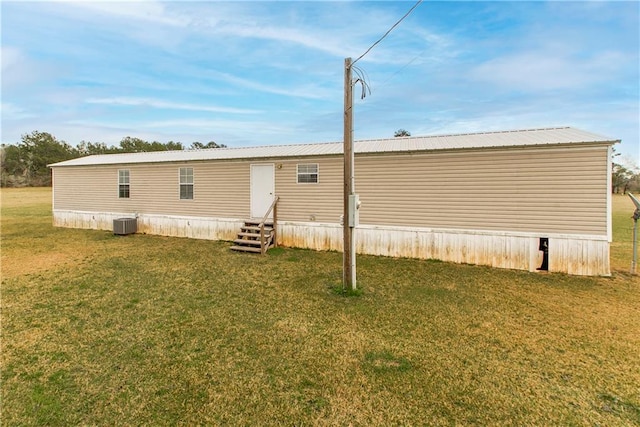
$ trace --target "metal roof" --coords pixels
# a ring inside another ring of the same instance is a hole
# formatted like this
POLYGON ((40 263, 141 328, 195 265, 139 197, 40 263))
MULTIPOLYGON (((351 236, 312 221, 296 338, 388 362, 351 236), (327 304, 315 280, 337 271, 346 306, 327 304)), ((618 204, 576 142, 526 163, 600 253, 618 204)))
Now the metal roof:
MULTIPOLYGON (((611 138, 570 127, 550 128, 442 135, 407 137, 354 141, 355 153, 415 152, 420 151, 468 149, 476 148, 509 147, 562 144, 605 143, 612 144, 620 141, 611 138)), ((343 152, 343 142, 324 143, 207 149, 95 155, 78 158, 49 165, 55 167, 121 164, 215 160, 254 159, 339 155, 343 152)))

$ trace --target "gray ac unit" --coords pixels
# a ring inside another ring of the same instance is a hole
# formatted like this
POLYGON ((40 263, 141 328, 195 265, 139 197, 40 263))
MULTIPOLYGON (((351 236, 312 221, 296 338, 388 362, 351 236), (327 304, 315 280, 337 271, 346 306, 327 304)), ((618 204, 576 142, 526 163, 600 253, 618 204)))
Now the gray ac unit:
POLYGON ((133 234, 137 232, 137 218, 119 218, 113 220, 113 233, 116 235, 124 235, 133 234))

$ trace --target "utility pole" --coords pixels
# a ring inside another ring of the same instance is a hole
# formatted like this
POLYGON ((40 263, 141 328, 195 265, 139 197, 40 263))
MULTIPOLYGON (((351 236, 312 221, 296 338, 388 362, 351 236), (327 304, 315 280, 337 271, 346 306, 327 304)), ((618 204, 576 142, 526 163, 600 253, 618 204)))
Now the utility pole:
POLYGON ((352 70, 352 58, 345 58, 344 90, 344 182, 343 205, 343 231, 344 235, 343 256, 343 291, 349 289, 356 290, 355 242, 354 235, 355 220, 353 221, 353 212, 357 207, 351 206, 354 202, 355 181, 354 174, 353 131, 353 93, 352 70))
MULTIPOLYGON (((356 290, 356 270, 354 229, 359 225, 359 210, 360 204, 359 197, 355 192, 354 156, 353 141, 353 85, 352 74, 354 64, 365 56, 379 43, 424 0, 418 0, 410 10, 401 18, 381 37, 353 62, 351 58, 345 58, 344 93, 344 175, 343 214, 344 239, 343 254, 343 292, 350 288, 354 291, 356 290)), ((359 77, 356 82, 361 82, 363 89, 363 99, 369 87, 362 74, 356 68, 356 73, 359 77)))

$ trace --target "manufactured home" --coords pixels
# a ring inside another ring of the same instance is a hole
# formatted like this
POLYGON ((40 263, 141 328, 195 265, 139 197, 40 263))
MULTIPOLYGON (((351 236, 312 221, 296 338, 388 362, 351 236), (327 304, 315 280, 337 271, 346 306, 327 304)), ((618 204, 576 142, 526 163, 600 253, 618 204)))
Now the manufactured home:
MULTIPOLYGON (((570 127, 355 141, 355 190, 361 201, 359 224, 355 231, 357 253, 431 259, 532 271, 545 270, 580 275, 610 275, 609 250, 612 235, 611 214, 611 147, 617 140, 570 127)), ((233 241, 248 220, 273 215, 272 206, 277 208, 276 241, 281 246, 342 251, 343 175, 343 143, 326 143, 102 155, 90 156, 53 164, 53 221, 55 226, 113 230, 114 219, 136 218, 138 232, 161 235, 233 241)))

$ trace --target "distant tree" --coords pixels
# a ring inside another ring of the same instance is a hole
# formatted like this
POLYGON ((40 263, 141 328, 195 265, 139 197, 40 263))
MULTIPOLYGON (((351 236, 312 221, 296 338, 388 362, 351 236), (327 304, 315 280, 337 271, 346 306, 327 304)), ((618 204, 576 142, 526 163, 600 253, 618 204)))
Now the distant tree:
POLYGON ((3 144, 0 151, 1 176, 0 181, 0 185, 3 187, 7 187, 22 186, 26 185, 26 177, 25 179, 26 168, 21 156, 20 149, 17 145, 7 145, 3 144))
POLYGON ((640 191, 640 172, 636 172, 627 184, 627 192, 632 191, 636 193, 640 191))
POLYGON ((628 190, 629 185, 634 178, 634 174, 629 170, 623 166, 616 163, 614 163, 612 171, 612 193, 620 193, 625 194, 628 190))
POLYGON ((218 144, 214 141, 210 141, 206 144, 205 144, 198 142, 193 142, 189 148, 192 149, 198 150, 199 149, 207 149, 220 148, 224 148, 228 147, 224 144, 218 144))
POLYGON ((100 142, 96 143, 82 141, 77 145, 78 154, 81 156, 95 155, 102 154, 111 154, 120 152, 120 148, 112 145, 108 146, 104 143, 100 142))
POLYGON ((64 141, 60 141, 50 134, 45 132, 33 131, 32 133, 23 135, 18 146, 21 160, 24 165, 24 175, 29 186, 51 186, 51 175, 47 165, 77 157, 78 153, 76 149, 72 147, 64 141))
POLYGON ((640 188, 640 170, 631 158, 624 156, 620 157, 621 155, 613 147, 612 154, 612 187, 611 189, 612 193, 620 193, 625 194, 630 191, 638 191, 640 188))
MULTIPOLYGON (((164 144, 165 150, 172 150, 170 151, 183 150, 184 148, 184 146, 179 142, 170 141, 164 144)), ((159 150, 157 151, 161 151, 163 150, 159 150)))
POLYGON ((120 141, 120 152, 126 152, 128 153, 149 151, 149 143, 139 138, 134 138, 127 136, 120 141))
POLYGON ((169 151, 170 150, 182 150, 183 148, 182 143, 170 141, 165 144, 156 141, 150 142, 145 141, 139 138, 135 138, 127 136, 120 141, 120 152, 128 153, 135 152, 169 151))
POLYGON ((406 137, 411 136, 411 133, 408 131, 404 129, 399 129, 394 133, 394 137, 406 137))

